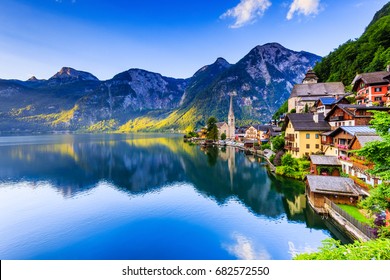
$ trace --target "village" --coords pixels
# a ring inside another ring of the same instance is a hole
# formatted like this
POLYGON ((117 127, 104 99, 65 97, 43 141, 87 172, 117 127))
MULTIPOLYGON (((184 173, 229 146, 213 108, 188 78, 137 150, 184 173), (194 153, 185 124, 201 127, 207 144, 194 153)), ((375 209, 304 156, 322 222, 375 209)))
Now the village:
MULTIPOLYGON (((272 121, 268 124, 254 124, 247 126, 236 127, 233 104, 233 98, 237 93, 230 93, 230 105, 228 117, 228 122, 217 122, 214 117, 208 125, 214 126, 214 134, 209 127, 204 127, 187 137, 203 145, 225 145, 237 147, 262 156, 269 162, 270 170, 282 175, 288 176, 284 169, 291 170, 291 166, 279 166, 281 157, 289 158, 289 164, 294 164, 294 160, 304 167, 293 172, 300 175, 294 178, 304 180, 306 184, 306 193, 308 204, 318 213, 327 217, 329 216, 352 237, 357 240, 366 241, 376 238, 375 231, 367 224, 363 223, 353 214, 359 202, 370 195, 370 191, 383 182, 382 178, 369 172, 374 168, 374 164, 356 152, 371 142, 384 140, 370 124, 376 111, 390 113, 390 65, 385 71, 357 74, 351 83, 352 93, 348 92, 342 82, 328 82, 320 83, 314 71, 310 69, 307 73, 301 84, 294 85, 287 103, 287 112, 280 115, 278 119, 272 121)), ((380 213, 383 217, 386 226, 390 226, 390 212, 388 208, 384 213, 380 213)))

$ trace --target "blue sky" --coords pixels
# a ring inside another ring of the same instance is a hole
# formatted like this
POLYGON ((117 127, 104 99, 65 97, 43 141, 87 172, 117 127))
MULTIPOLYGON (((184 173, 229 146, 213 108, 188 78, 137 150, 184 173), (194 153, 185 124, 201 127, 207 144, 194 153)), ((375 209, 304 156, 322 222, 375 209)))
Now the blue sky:
POLYGON ((176 78, 186 78, 191 76, 202 66, 213 63, 218 57, 223 57, 231 63, 235 63, 250 51, 253 47, 270 42, 278 42, 290 49, 298 51, 303 50, 324 56, 338 46, 346 41, 360 36, 377 10, 387 3, 387 0, 197 0, 121 0, 100 1, 92 0, 0 0, 0 78, 6 79, 15 78, 24 80, 33 75, 46 79, 54 75, 63 65, 90 72, 103 80, 112 78, 116 74, 131 68, 140 68, 176 78))

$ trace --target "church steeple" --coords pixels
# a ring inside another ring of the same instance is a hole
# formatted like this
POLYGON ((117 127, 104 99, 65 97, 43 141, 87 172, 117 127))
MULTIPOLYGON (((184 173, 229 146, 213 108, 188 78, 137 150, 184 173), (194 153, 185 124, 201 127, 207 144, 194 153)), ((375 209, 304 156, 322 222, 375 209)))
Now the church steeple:
POLYGON ((237 96, 236 92, 231 92, 230 94, 229 92, 230 98, 230 105, 228 117, 228 133, 227 138, 232 139, 236 138, 235 137, 235 118, 233 110, 233 96, 237 96))

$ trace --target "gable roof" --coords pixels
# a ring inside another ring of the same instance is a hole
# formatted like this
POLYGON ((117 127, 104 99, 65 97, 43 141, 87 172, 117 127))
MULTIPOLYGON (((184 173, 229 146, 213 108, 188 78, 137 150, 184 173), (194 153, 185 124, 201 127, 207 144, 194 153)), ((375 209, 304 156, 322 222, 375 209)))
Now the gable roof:
POLYGON ((329 136, 333 137, 342 132, 343 131, 344 131, 349 134, 349 135, 354 136, 359 133, 362 134, 374 134, 376 133, 375 129, 372 128, 368 126, 341 126, 336 129, 332 131, 329 135, 329 136))
POLYGON ((359 82, 360 80, 369 85, 374 84, 389 83, 388 79, 387 81, 386 78, 386 77, 390 75, 390 73, 386 71, 378 71, 380 72, 363 73, 356 75, 353 81, 352 80, 353 89, 355 92, 359 84, 359 82))
POLYGON ((309 187, 312 192, 328 194, 338 194, 354 196, 358 196, 360 192, 358 190, 355 184, 352 179, 343 177, 330 176, 308 175, 306 177, 309 187))
POLYGON ((357 133, 351 141, 349 145, 350 150, 351 149, 355 141, 357 141, 360 143, 361 147, 364 147, 367 143, 375 141, 382 141, 383 139, 382 137, 374 133, 357 133))
POLYGON ((345 90, 344 85, 340 82, 332 82, 328 83, 316 83, 298 84, 294 85, 290 97, 316 96, 318 97, 322 96, 345 95, 345 90))
POLYGON ((334 113, 333 112, 339 108, 347 114, 356 118, 365 118, 372 117, 369 115, 360 115, 356 114, 356 112, 361 111, 367 111, 371 110, 382 111, 389 111, 390 109, 389 107, 373 106, 367 106, 364 104, 357 105, 351 104, 337 104, 329 111, 325 118, 326 121, 329 121, 330 116, 334 113))
POLYGON ((223 125, 227 125, 227 123, 225 122, 217 122, 216 125, 218 129, 222 127, 223 125))
POLYGON ((313 114, 311 113, 290 113, 292 114, 287 114, 286 119, 286 121, 283 127, 284 131, 290 121, 292 125, 295 131, 327 131, 331 129, 330 125, 324 120, 324 116, 322 114, 318 115, 318 122, 315 122, 313 118, 313 114))
POLYGON ((310 158, 311 162, 316 165, 326 165, 337 166, 341 166, 341 164, 337 157, 338 156, 333 156, 315 155, 311 155, 310 158))

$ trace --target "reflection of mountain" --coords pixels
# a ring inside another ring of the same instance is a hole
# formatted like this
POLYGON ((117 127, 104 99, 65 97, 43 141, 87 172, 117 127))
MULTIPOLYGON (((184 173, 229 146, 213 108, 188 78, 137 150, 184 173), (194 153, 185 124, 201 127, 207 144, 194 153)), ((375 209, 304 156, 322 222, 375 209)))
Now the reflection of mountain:
POLYGON ((175 182, 186 181, 192 184, 201 193, 211 197, 220 204, 226 203, 232 197, 237 198, 257 215, 265 215, 276 218, 286 212, 289 218, 301 221, 305 220, 299 205, 300 200, 296 200, 303 192, 302 184, 294 181, 269 176, 266 169, 261 167, 255 158, 250 158, 243 153, 229 147, 221 150, 215 147, 202 150, 198 147, 185 144, 180 137, 175 137, 120 135, 62 135, 58 136, 45 136, 18 138, 23 140, 19 145, 15 144, 16 140, 0 144, 0 181, 17 181, 21 180, 32 181, 49 181, 66 195, 72 195, 95 187, 99 181, 105 180, 110 182, 122 190, 134 194, 143 193, 158 189, 175 182))
POLYGON ((2 156, 0 160, 0 180, 18 180, 22 178, 28 180, 49 180, 56 186, 63 189, 64 193, 73 193, 85 190, 95 186, 98 181, 105 180, 110 181, 117 186, 133 193, 143 192, 160 187, 165 184, 183 180, 184 173, 179 160, 179 154, 169 153, 167 145, 174 147, 177 141, 171 138, 152 138, 150 142, 139 139, 134 139, 110 135, 99 138, 85 136, 75 136, 67 139, 63 142, 54 144, 49 143, 44 144, 0 146, 0 152, 2 156), (160 139, 164 142, 160 145, 160 139))

